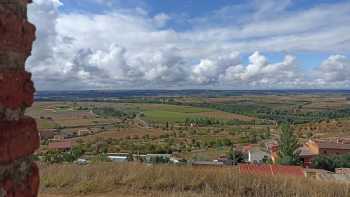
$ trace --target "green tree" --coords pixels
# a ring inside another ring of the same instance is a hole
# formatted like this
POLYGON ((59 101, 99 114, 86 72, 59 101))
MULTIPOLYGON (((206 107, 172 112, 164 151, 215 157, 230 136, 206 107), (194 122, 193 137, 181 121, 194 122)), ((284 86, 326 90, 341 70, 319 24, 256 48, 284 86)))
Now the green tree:
POLYGON ((334 171, 336 167, 336 163, 335 163, 334 159, 328 156, 320 156, 322 155, 315 157, 312 162, 312 164, 313 168, 320 169, 322 169, 330 171, 334 171))
POLYGON ((280 135, 279 144, 278 158, 277 163, 284 165, 296 165, 300 164, 299 151, 296 150, 300 147, 299 146, 298 139, 297 138, 292 129, 291 129, 289 124, 282 124, 281 127, 281 131, 280 135))
POLYGON ((344 154, 346 155, 330 155, 332 156, 323 155, 317 156, 314 160, 313 158, 312 164, 313 168, 320 169, 324 169, 330 171, 335 171, 335 168, 349 168, 350 166, 350 155, 348 154, 344 154))
POLYGON ((43 155, 43 161, 49 163, 53 164, 54 163, 60 163, 64 161, 63 157, 61 152, 57 151, 49 151, 43 155))
POLYGON ((233 148, 232 150, 231 148, 227 156, 229 158, 227 159, 233 160, 235 164, 241 163, 244 162, 245 158, 246 158, 242 151, 238 150, 240 149, 233 148))

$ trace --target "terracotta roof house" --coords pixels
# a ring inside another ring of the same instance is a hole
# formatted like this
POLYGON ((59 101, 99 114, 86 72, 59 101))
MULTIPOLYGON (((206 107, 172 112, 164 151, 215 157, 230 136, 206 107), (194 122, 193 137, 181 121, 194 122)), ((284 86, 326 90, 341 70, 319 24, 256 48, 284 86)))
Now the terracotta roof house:
MULTIPOLYGON (((345 142, 341 140, 333 141, 318 141, 310 140, 307 142, 301 147, 297 150, 305 168, 309 168, 311 165, 314 158, 319 155, 335 155, 350 154, 350 144, 346 143, 343 143, 345 142)), ((278 145, 276 144, 271 144, 267 147, 271 155, 271 157, 274 163, 276 162, 278 149, 278 145)))
POLYGON ((317 154, 313 152, 305 145, 301 147, 296 151, 299 151, 299 155, 302 161, 303 165, 303 167, 308 168, 311 166, 313 158, 318 155, 319 154, 317 154))
POLYGON ((73 145, 74 144, 70 141, 64 141, 60 142, 53 142, 48 144, 48 149, 50 150, 54 150, 67 151, 71 149, 72 149, 73 145))
POLYGON ((267 176, 288 176, 301 177, 305 177, 304 170, 302 167, 298 166, 294 166, 274 165, 257 165, 245 164, 241 164, 243 165, 239 165, 239 173, 246 174, 266 175, 267 176))
POLYGON ((335 142, 329 141, 317 141, 309 140, 305 145, 310 151, 311 153, 319 155, 334 155, 350 153, 350 144, 345 144, 339 141, 335 142))

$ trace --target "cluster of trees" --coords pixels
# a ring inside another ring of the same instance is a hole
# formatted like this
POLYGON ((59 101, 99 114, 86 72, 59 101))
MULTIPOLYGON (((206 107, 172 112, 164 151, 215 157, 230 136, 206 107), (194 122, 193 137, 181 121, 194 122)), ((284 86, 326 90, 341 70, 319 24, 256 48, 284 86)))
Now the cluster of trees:
POLYGON ((347 155, 342 155, 324 156, 317 156, 312 162, 312 167, 318 169, 323 169, 334 172, 336 168, 350 168, 350 154, 345 154, 347 155))
MULTIPOLYGON (((317 122, 326 120, 339 118, 350 117, 350 108, 335 110, 330 110, 315 112, 307 112, 303 113, 299 112, 297 113, 290 110, 270 108, 270 107, 253 104, 232 104, 210 103, 202 103, 198 104, 192 104, 192 106, 215 109, 226 112, 239 114, 257 117, 261 119, 272 120, 281 123, 301 124, 311 122, 317 122)), ((263 124, 267 122, 262 122, 259 124, 263 124)), ((297 109, 301 107, 294 107, 297 109)))
POLYGON ((236 164, 245 162, 245 160, 249 157, 240 150, 238 149, 230 149, 230 150, 227 155, 227 157, 228 159, 233 161, 235 165, 236 164))
POLYGON ((195 117, 191 118, 186 118, 185 121, 185 125, 188 126, 191 124, 195 124, 199 126, 204 126, 217 125, 224 124, 224 122, 213 118, 203 117, 195 117))
POLYGON ((261 140, 270 139, 271 137, 271 133, 269 129, 265 130, 259 130, 251 129, 253 130, 249 130, 246 132, 242 132, 240 133, 240 137, 239 142, 242 143, 248 143, 255 144, 259 142, 261 140))
POLYGON ((197 107, 209 108, 218 110, 226 112, 239 114, 246 115, 256 116, 258 113, 262 113, 262 111, 269 110, 269 108, 264 106, 251 105, 237 104, 228 104, 210 103, 196 103, 191 105, 197 107))
POLYGON ((138 112, 128 111, 124 111, 120 110, 110 107, 105 107, 101 108, 95 108, 91 111, 97 115, 104 117, 112 117, 125 118, 129 118, 131 119, 136 117, 137 113, 138 112))
POLYGON ((71 150, 72 151, 64 152, 52 150, 51 150, 47 152, 41 156, 43 161, 49 163, 56 163, 69 162, 73 162, 75 161, 83 155, 84 153, 83 149, 79 148, 81 147, 76 147, 71 150))
POLYGON ((264 124, 261 122, 257 122, 254 120, 249 121, 235 120, 219 120, 214 118, 204 117, 193 117, 191 118, 186 118, 185 121, 185 125, 188 126, 191 124, 195 124, 199 126, 203 126, 222 125, 229 125, 233 126, 246 125, 253 125, 258 123, 259 124, 264 124))

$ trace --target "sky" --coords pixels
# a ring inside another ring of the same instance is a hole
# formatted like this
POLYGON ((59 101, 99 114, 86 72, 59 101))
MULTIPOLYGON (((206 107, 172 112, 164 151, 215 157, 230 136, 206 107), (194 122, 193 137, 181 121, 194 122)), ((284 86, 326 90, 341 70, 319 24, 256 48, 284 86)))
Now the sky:
POLYGON ((33 78, 38 90, 107 90, 130 89, 227 89, 231 90, 256 89, 350 89, 350 0, 344 0, 172 0, 34 0, 28 11, 29 19, 37 28, 37 38, 33 46, 32 56, 27 60, 27 69, 33 73, 33 78))

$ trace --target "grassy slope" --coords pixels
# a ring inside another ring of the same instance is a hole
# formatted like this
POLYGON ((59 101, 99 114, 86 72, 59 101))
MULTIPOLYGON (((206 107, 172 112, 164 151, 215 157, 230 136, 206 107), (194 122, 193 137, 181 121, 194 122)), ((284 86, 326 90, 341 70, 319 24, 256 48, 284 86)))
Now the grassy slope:
POLYGON ((61 165, 41 166, 41 196, 45 196, 48 194, 60 194, 60 196, 83 196, 87 195, 94 196, 243 196, 270 197, 274 196, 283 197, 291 196, 308 197, 335 197, 350 196, 349 185, 327 182, 320 182, 313 180, 298 178, 276 177, 269 177, 246 175, 239 175, 236 168, 232 167, 203 168, 197 167, 155 166, 146 166, 138 164, 121 165, 111 164, 96 164, 87 166, 61 165))

